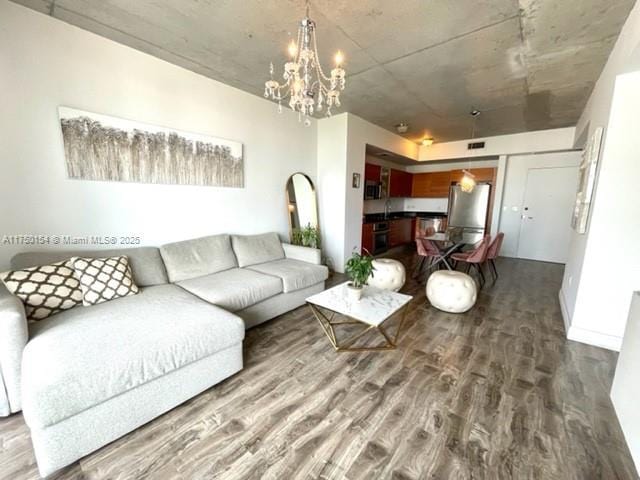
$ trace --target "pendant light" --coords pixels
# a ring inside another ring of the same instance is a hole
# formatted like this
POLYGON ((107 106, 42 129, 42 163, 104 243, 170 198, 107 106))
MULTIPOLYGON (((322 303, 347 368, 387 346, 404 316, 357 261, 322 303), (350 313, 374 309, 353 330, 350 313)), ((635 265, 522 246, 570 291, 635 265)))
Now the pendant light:
MULTIPOLYGON (((471 159, 469 156, 468 161, 468 169, 463 169, 463 176, 460 181, 459 185, 462 191, 466 193, 471 193, 474 189, 477 183, 474 175, 470 172, 471 166, 471 159)), ((470 113, 472 117, 472 129, 471 140, 475 139, 475 128, 476 118, 480 115, 480 111, 476 109, 472 109, 470 113)))

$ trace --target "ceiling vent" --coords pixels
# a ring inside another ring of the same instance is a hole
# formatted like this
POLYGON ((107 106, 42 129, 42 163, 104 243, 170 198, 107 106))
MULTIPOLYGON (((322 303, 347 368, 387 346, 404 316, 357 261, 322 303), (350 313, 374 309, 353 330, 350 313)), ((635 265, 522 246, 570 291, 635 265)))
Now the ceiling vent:
POLYGON ((485 142, 483 141, 481 142, 474 142, 468 143, 468 150, 482 149, 485 148, 485 142))

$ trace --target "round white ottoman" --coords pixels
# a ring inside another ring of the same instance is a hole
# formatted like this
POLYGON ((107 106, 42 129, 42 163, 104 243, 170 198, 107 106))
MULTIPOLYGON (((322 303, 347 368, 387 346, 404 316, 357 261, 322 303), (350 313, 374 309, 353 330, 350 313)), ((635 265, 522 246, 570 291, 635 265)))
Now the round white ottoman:
POLYGON ((404 284, 406 279, 406 275, 404 265, 399 261, 391 259, 374 259, 372 262, 374 269, 366 284, 382 289, 396 291, 400 290, 404 284))
POLYGON ((433 272, 428 279, 426 287, 426 295, 432 305, 440 310, 451 313, 462 313, 467 311, 475 304, 477 297, 477 286, 475 281, 468 275, 464 273, 456 271, 441 270, 433 272))

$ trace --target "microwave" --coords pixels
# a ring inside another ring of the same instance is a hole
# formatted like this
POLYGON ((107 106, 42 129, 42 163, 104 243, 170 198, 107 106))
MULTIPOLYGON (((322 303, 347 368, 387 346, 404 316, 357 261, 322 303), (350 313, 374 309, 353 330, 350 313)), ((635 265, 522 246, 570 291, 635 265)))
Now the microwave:
POLYGON ((367 180, 365 183, 364 195, 364 199, 366 200, 381 199, 381 186, 380 182, 370 181, 372 180, 367 180))

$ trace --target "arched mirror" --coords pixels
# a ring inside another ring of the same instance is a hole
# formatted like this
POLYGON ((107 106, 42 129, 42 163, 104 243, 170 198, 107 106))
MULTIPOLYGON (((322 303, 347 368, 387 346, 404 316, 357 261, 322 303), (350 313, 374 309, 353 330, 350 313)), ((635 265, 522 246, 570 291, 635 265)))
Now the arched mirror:
POLYGON ((291 243, 316 248, 320 247, 316 193, 313 183, 309 177, 302 173, 294 173, 289 179, 286 186, 287 198, 287 210, 290 226, 290 237, 291 243))

